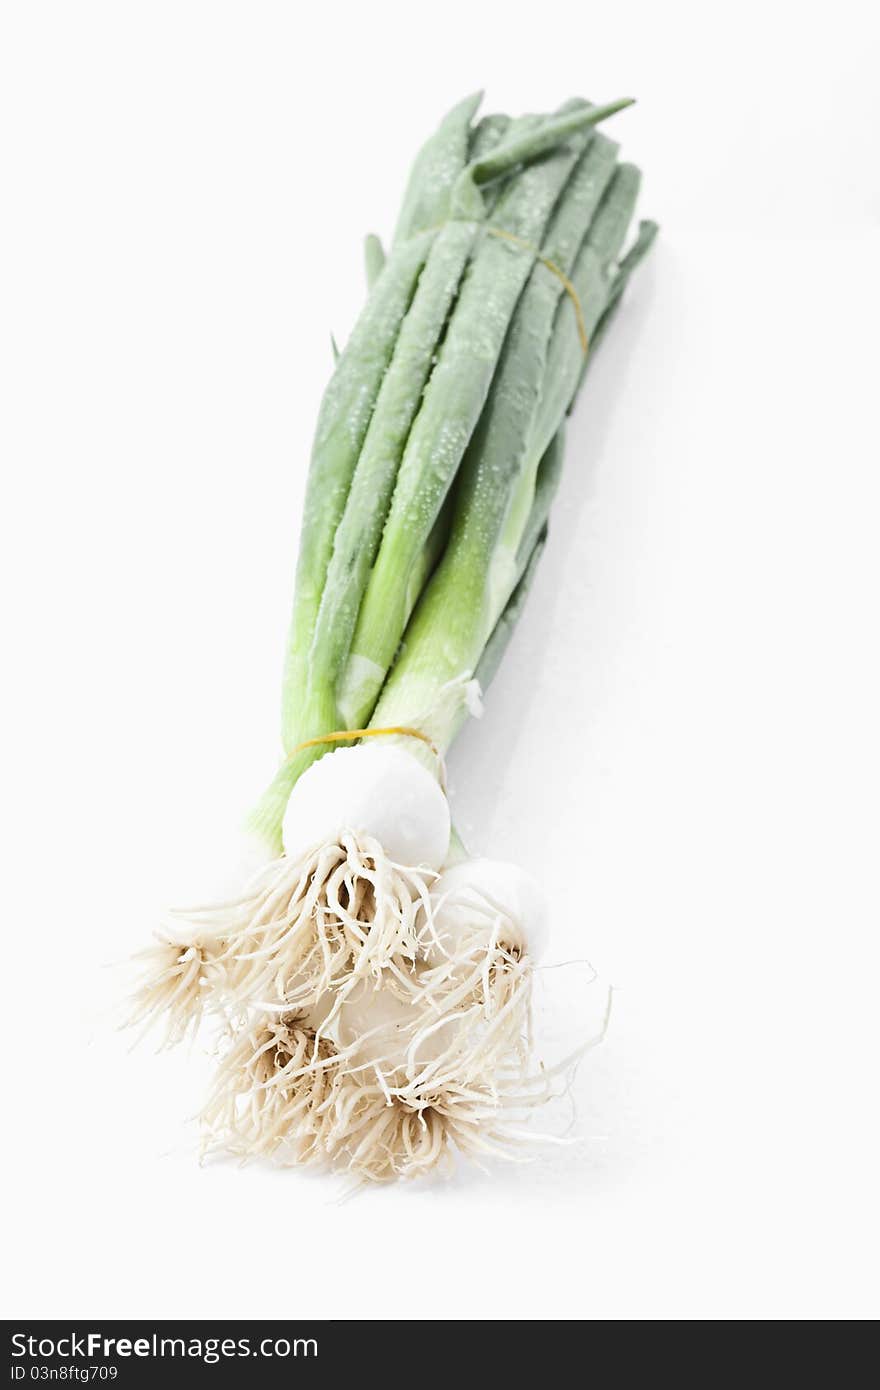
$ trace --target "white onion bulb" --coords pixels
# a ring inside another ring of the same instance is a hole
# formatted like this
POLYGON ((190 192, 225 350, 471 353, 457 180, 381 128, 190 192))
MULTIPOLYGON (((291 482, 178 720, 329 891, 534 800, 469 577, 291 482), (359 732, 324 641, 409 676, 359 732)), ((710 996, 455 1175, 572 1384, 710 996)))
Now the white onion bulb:
MULTIPOLYGON (((471 933, 476 925, 484 924, 488 936, 499 919, 503 919, 498 939, 502 945, 526 951, 532 960, 538 959, 547 945, 548 916, 543 892, 534 878, 516 864, 484 858, 474 858, 459 862, 442 873, 431 889, 431 898, 434 905, 434 927, 442 952, 454 955, 456 943, 465 933, 471 933)), ((428 942, 426 956, 432 961, 441 954, 428 942)))
POLYGON ((440 869, 449 848, 450 818, 448 803, 436 780, 421 763, 397 746, 362 744, 329 752, 307 769, 292 791, 283 822, 283 842, 286 855, 296 859, 321 844, 330 843, 346 833, 368 835, 377 839, 390 859, 404 866, 440 869))

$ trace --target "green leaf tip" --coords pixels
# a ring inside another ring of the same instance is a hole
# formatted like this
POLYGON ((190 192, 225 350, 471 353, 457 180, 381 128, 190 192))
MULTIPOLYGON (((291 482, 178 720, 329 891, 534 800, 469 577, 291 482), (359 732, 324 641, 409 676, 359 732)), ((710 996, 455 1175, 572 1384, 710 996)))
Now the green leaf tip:
POLYGON ((462 117, 466 123, 470 123, 473 119, 482 103, 485 94, 483 89, 470 94, 455 104, 443 119, 442 127, 448 123, 457 124, 462 117))
POLYGON ((452 205, 455 216, 480 220, 485 212, 480 186, 520 165, 529 163, 547 152, 564 144, 567 139, 603 121, 633 103, 634 99, 624 98, 604 105, 597 106, 566 104, 570 108, 526 131, 515 131, 489 154, 468 163, 457 178, 452 195, 452 205))

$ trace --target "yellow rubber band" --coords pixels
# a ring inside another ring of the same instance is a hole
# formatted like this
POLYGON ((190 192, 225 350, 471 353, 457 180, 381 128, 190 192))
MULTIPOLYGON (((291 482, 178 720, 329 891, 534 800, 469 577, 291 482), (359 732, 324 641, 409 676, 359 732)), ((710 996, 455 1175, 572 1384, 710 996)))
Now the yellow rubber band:
POLYGON ((590 348, 582 306, 574 284, 561 268, 553 261, 541 255, 540 251, 530 243, 502 229, 486 225, 485 231, 490 235, 508 242, 532 254, 538 262, 544 266, 558 278, 573 305, 579 338, 585 356, 590 348))
MULTIPOLYGON (((500 228, 479 223, 475 224, 483 229, 487 234, 507 242, 527 252, 559 279, 560 283, 571 301, 575 315, 577 330, 583 353, 587 355, 589 348, 589 340, 581 302, 573 282, 555 262, 541 254, 540 249, 528 241, 500 228)), ((454 218, 427 228, 425 232, 439 232, 454 218)))
POLYGON ((286 755, 285 762, 290 761, 299 753, 309 748, 339 742, 344 742, 371 737, 388 736, 406 736, 416 738, 428 746, 437 760, 440 771, 440 781, 442 789, 446 792, 444 759, 438 747, 431 738, 422 731, 413 727, 400 726, 333 731, 301 742, 286 755))

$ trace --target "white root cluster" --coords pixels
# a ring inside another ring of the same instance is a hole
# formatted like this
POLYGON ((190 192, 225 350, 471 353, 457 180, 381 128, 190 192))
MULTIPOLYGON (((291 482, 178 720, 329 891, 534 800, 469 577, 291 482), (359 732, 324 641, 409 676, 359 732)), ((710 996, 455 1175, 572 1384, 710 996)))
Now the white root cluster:
POLYGON ((244 1158, 264 1157, 301 1165, 322 1164, 335 1157, 336 1148, 330 1104, 340 1079, 332 1046, 317 1040, 313 1030, 304 1025, 298 1015, 266 1019, 233 1035, 216 1077, 214 1089, 203 1112, 206 1150, 213 1145, 244 1158))
POLYGON ((229 1152, 245 1161, 264 1157, 281 1166, 337 1166, 364 1180, 381 1182, 416 1177, 433 1169, 451 1171, 456 1152, 478 1163, 492 1158, 519 1159, 536 1136, 515 1123, 527 1109, 545 1102, 552 1092, 552 1079, 541 1074, 528 1077, 509 1067, 468 1085, 451 1080, 442 1085, 390 1087, 380 1069, 351 1066, 345 1052, 339 1052, 298 1014, 279 1018, 262 1018, 234 1034, 217 1073, 214 1090, 203 1112, 205 1152, 229 1152))
POLYGON ((187 940, 178 940, 173 932, 161 932, 154 945, 140 952, 136 959, 141 965, 141 982, 134 995, 130 1024, 145 1031, 155 1022, 164 1021, 163 1046, 173 1046, 194 1035, 224 973, 218 962, 220 946, 210 935, 196 930, 186 934, 187 940))
POLYGON ((516 1115, 548 1098, 553 1085, 547 1073, 530 1069, 532 963, 516 894, 498 892, 498 869, 462 875, 462 866, 440 874, 440 866, 413 868, 392 861, 376 837, 360 832, 341 834, 333 841, 263 866, 237 901, 196 910, 146 955, 150 976, 137 997, 138 1018, 167 1014, 169 1042, 182 1039, 210 1012, 222 1023, 223 1044, 215 1085, 203 1115, 206 1151, 226 1150, 244 1159, 261 1157, 283 1164, 331 1164, 373 1181, 410 1177, 450 1165, 456 1152, 475 1158, 519 1155, 524 1138, 516 1126, 516 1115))
POLYGON ((312 1007, 324 992, 348 987, 368 974, 377 979, 384 969, 405 970, 415 959, 419 910, 428 905, 430 875, 390 862, 382 846, 370 836, 343 835, 338 842, 322 845, 298 859, 282 857, 261 870, 245 895, 231 904, 211 906, 189 912, 200 940, 210 940, 215 948, 206 987, 212 990, 217 1005, 233 1015, 240 1007, 257 1001, 286 1010, 312 1007))

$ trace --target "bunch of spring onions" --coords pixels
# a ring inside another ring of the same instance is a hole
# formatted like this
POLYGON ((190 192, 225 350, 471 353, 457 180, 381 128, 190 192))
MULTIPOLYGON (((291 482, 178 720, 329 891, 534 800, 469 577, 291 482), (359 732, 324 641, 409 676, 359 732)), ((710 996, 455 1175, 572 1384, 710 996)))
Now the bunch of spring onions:
POLYGON ((646 221, 628 236, 641 176, 597 126, 629 102, 600 106, 577 100, 550 116, 476 118, 479 96, 454 107, 416 158, 387 258, 375 236, 367 239, 368 298, 322 399, 308 477, 282 699, 283 761, 248 823, 252 864, 236 900, 177 914, 148 952, 136 1012, 140 1020, 165 1015, 168 1041, 179 1041, 209 1016, 222 1025, 217 1081, 203 1113, 206 1147, 285 1162, 333 1164, 374 1180, 414 1176, 463 1154, 521 1153, 523 1110, 546 1099, 551 1081, 531 1059, 530 1012, 532 969, 544 943, 542 896, 530 875, 513 865, 469 856, 452 828, 442 758, 496 670, 517 619, 543 546, 564 452, 564 430, 588 362, 656 228, 646 221))

